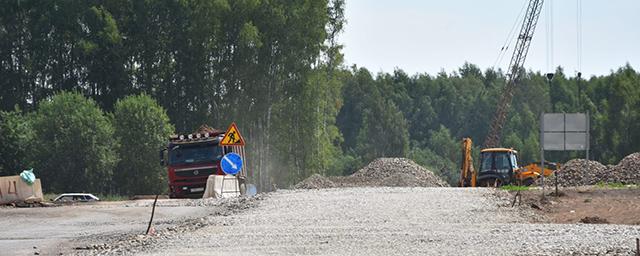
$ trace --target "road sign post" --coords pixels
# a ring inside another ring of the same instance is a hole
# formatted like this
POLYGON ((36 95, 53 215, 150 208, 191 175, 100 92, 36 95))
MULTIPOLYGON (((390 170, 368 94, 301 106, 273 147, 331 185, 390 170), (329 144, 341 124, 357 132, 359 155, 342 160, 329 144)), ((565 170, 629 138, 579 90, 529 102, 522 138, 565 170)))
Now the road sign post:
MULTIPOLYGON (((220 146, 222 146, 231 151, 237 153, 243 164, 239 167, 237 171, 234 175, 240 179, 244 185, 248 180, 253 180, 254 174, 252 170, 248 173, 249 175, 247 177, 247 159, 245 151, 245 141, 238 128, 234 121, 229 126, 220 142, 220 146), (242 165, 246 166, 243 169, 242 165)), ((227 161, 223 161, 223 163, 227 161)))
MULTIPOLYGON (((554 151, 585 150, 587 161, 589 158, 589 113, 541 113, 540 138, 541 160, 542 175, 541 182, 544 198, 544 154, 545 150, 554 151)), ((557 178, 557 173, 553 173, 555 174, 557 178)), ((556 188, 556 194, 558 193, 556 188)), ((557 187, 557 179, 556 180, 557 187)))
POLYGON ((225 155, 224 155, 220 162, 221 166, 223 172, 230 175, 236 175, 241 170, 243 163, 241 156, 236 153, 232 152, 225 155))
POLYGON ((220 162, 220 166, 222 170, 225 174, 222 179, 221 190, 221 195, 225 193, 242 193, 237 175, 242 168, 243 162, 241 156, 236 153, 232 152, 224 155, 220 162), (234 191, 225 192, 225 180, 233 180, 236 185, 236 190, 234 191), (231 175, 233 177, 228 178, 227 175, 231 175))
POLYGON ((220 145, 225 146, 244 146, 245 144, 244 138, 241 135, 234 121, 229 127, 220 143, 220 145))

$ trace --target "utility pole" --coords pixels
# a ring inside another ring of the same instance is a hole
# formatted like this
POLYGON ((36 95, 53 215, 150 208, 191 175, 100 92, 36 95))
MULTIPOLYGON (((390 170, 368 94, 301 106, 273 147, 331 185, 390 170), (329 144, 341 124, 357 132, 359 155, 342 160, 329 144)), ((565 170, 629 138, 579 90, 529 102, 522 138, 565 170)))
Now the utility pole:
MULTIPOLYGON (((541 173, 541 177, 542 197, 544 200, 545 196, 545 183, 544 168, 545 164, 544 153, 544 112, 543 112, 540 117, 541 122, 540 129, 540 134, 541 138, 540 140, 541 160, 540 167, 542 171, 541 173)), ((551 82, 554 76, 554 73, 547 73, 546 76, 549 88, 551 87, 551 82)), ((557 181, 556 179, 556 183, 557 185, 557 181)))

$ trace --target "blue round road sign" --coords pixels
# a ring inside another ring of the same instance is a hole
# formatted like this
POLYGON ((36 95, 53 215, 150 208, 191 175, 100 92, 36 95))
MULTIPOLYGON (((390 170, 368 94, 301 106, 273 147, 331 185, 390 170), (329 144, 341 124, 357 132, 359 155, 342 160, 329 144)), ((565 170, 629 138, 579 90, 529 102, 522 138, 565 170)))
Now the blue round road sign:
POLYGON ((231 152, 223 156, 221 160, 221 167, 223 172, 230 175, 234 175, 236 174, 241 170, 243 162, 241 156, 236 153, 231 152))

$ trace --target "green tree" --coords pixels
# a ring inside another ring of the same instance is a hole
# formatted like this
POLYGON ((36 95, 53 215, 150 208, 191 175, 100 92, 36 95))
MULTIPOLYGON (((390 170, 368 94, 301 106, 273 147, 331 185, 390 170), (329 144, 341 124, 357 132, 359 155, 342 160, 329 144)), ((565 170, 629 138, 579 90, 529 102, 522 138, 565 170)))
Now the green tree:
POLYGON ((353 74, 347 78, 343 90, 344 105, 338 116, 338 125, 344 137, 344 142, 342 146, 343 151, 353 155, 365 164, 377 157, 405 157, 409 149, 409 139, 408 124, 402 112, 392 99, 387 87, 392 86, 385 78, 378 77, 375 81, 367 69, 358 69, 354 67, 352 70, 353 74))
POLYGON ((409 152, 408 157, 418 164, 424 167, 443 178, 450 184, 457 184, 459 179, 460 171, 456 168, 459 168, 457 162, 452 162, 452 161, 437 154, 431 149, 426 147, 422 148, 417 147, 413 147, 409 152))
POLYGON ((33 120, 33 130, 35 134, 34 143, 31 149, 30 159, 34 163, 35 171, 39 173, 45 190, 56 192, 92 192, 105 193, 110 192, 112 172, 117 160, 113 126, 94 101, 74 92, 62 92, 39 104, 33 120))
POLYGON ((451 161, 454 162, 460 161, 460 155, 459 153, 461 148, 458 142, 459 140, 454 139, 450 133, 449 129, 441 125, 439 129, 430 132, 430 137, 428 147, 438 153, 442 157, 451 161))
POLYGON ((118 154, 120 160, 114 172, 114 183, 121 194, 137 194, 160 193, 165 192, 167 188, 167 173, 159 163, 158 152, 166 143, 168 136, 174 133, 174 129, 170 122, 165 110, 161 107, 149 96, 144 94, 134 96, 130 96, 118 101, 115 105, 114 117, 115 137, 119 143, 118 154))
POLYGON ((9 112, 0 111, 0 141, 2 141, 2 146, 0 146, 0 176, 12 175, 16 175, 22 170, 29 168, 31 168, 27 158, 27 154, 31 140, 33 135, 31 127, 31 123, 28 115, 24 114, 17 108, 13 111, 9 112))

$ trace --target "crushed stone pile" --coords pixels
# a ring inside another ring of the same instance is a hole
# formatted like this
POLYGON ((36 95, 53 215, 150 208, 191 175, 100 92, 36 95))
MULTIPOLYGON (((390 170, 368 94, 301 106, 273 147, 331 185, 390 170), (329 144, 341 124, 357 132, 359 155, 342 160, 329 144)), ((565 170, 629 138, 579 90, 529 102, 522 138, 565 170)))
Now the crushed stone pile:
MULTIPOLYGON (((558 171, 557 176, 558 185, 566 187, 567 186, 572 186, 593 185, 601 181, 606 176, 609 171, 608 167, 596 161, 581 159, 573 159, 562 165, 560 170, 558 171)), ((555 185, 555 180, 551 177, 550 182, 551 185, 555 185)))
POLYGON ((614 171, 612 173, 613 178, 615 182, 619 182, 627 184, 640 184, 640 152, 636 152, 627 156, 620 161, 617 165, 613 167, 614 171))
MULTIPOLYGON (((596 161, 581 159, 574 159, 569 161, 562 166, 558 173, 558 185, 563 186, 572 186, 595 185, 599 183, 612 183, 635 184, 640 184, 640 152, 636 152, 625 157, 616 165, 604 165, 596 161)), ((549 184, 555 185, 553 177, 549 184)))
POLYGON ((310 189, 331 188, 336 187, 336 184, 326 177, 323 176, 318 174, 313 174, 311 176, 299 183, 294 186, 295 189, 310 189))
POLYGON ((449 187, 448 183, 430 171, 410 160, 405 158, 378 158, 373 161, 363 168, 349 176, 339 176, 325 177, 315 174, 306 179, 294 186, 297 189, 311 189, 341 187, 443 187, 449 187))
POLYGON ((404 158, 378 158, 363 168, 352 175, 356 179, 360 180, 364 183, 370 183, 375 186, 409 186, 432 187, 445 187, 449 186, 446 182, 432 172, 415 163, 411 160, 404 158))

